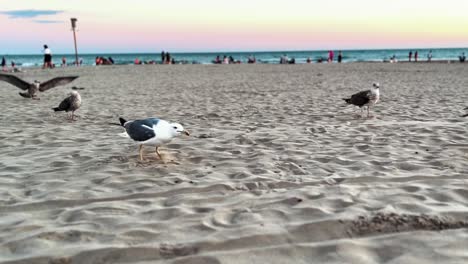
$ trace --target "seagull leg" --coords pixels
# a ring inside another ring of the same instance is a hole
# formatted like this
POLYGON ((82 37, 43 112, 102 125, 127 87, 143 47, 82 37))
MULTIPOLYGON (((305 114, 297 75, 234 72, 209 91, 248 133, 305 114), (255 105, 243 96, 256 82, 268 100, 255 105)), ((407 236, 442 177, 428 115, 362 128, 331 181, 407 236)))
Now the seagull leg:
POLYGON ((370 104, 367 108, 367 116, 369 119, 370 113, 370 104))
POLYGON ((161 160, 163 160, 162 155, 160 153, 158 148, 160 147, 156 147, 155 152, 156 150, 156 153, 161 160))
POLYGON ((143 161, 143 156, 142 151, 143 145, 139 145, 139 150, 140 160, 143 161))

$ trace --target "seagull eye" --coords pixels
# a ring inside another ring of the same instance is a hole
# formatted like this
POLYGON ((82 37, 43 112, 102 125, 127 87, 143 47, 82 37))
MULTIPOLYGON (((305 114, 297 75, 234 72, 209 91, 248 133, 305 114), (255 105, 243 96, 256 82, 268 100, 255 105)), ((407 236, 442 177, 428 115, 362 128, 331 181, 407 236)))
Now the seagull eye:
POLYGON ((177 127, 176 126, 172 127, 176 130, 177 130, 177 127))

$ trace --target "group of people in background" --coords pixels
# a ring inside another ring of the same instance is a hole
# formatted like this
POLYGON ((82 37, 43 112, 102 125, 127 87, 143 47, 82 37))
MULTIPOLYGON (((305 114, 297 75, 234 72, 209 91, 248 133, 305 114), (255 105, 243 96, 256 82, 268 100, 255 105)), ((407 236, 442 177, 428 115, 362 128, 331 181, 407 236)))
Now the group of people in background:
MULTIPOLYGON (((408 56, 409 62, 412 62, 413 58, 413 52, 411 51, 410 50, 408 56)), ((414 62, 417 62, 418 60, 418 51, 415 51, 414 54, 414 62)), ((432 54, 431 57, 432 59, 432 54)), ((395 58, 395 55, 394 56, 395 58)))
POLYGON ((15 62, 13 61, 11 61, 11 70, 8 69, 7 63, 5 58, 3 55, 1 62, 1 66, 2 72, 21 72, 21 69, 17 68, 15 62))
POLYGON ((170 56, 172 55, 168 52, 166 52, 162 51, 161 54, 161 63, 164 64, 175 64, 175 59, 170 56))
MULTIPOLYGON (((241 62, 240 60, 236 60, 232 57, 234 56, 228 56, 224 55, 222 60, 220 57, 220 55, 217 55, 215 59, 211 62, 214 64, 240 64, 241 62)), ((251 55, 248 60, 248 63, 256 63, 256 61, 255 57, 251 57, 251 55)))
POLYGON ((110 57, 106 58, 101 56, 97 56, 95 59, 95 63, 96 67, 98 65, 112 65, 114 64, 114 60, 110 57))
MULTIPOLYGON (((55 68, 55 66, 52 60, 52 53, 48 45, 43 45, 43 51, 44 57, 42 69, 55 68)), ((211 63, 218 64, 239 64, 243 61, 234 59, 234 57, 225 55, 221 58, 219 54, 211 63)), ((1 62, 1 72, 18 72, 22 69, 17 68, 15 62, 11 60, 11 69, 9 69, 5 58, 3 55, 1 62)), ((112 65, 116 62, 110 57, 106 58, 98 55, 95 59, 95 65, 112 65)), ((176 62, 169 52, 161 51, 161 64, 175 64, 176 62)), ((325 62, 331 63, 335 61, 335 54, 333 50, 328 50, 328 58, 320 57, 316 59, 317 64, 325 62)), ((290 58, 285 53, 280 57, 279 64, 295 64, 296 60, 294 57, 290 58)), ((419 57, 418 50, 414 51, 410 50, 408 54, 408 62, 418 62, 419 57)), ((159 62, 154 60, 148 61, 142 61, 138 58, 136 58, 133 64, 159 64, 159 62)), ((247 59, 247 64, 254 64, 258 62, 254 55, 250 54, 247 59)), ((465 62, 466 60, 465 52, 463 52, 458 56, 459 62, 465 62)), ((340 64, 343 60, 343 56, 342 51, 339 51, 336 61, 340 64)), ((432 50, 429 50, 427 54, 427 62, 431 62, 433 57, 432 50)), ((62 67, 67 66, 67 61, 66 57, 62 57, 61 65, 62 67)), ((398 62, 396 55, 390 56, 390 62, 394 63, 398 62)), ((182 61, 177 62, 181 64, 188 64, 191 62, 182 60, 182 61)), ((308 57, 305 63, 313 63, 312 59, 308 57)), ((78 65, 82 65, 84 59, 80 58, 78 65)), ((74 66, 77 62, 72 62, 74 66)))

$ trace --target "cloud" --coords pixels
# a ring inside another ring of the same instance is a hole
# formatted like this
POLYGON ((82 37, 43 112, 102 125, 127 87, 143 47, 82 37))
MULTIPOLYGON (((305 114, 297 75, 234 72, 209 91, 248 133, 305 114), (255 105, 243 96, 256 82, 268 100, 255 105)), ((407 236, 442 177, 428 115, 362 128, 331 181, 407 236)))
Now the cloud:
MULTIPOLYGON (((39 16, 54 15, 64 12, 60 10, 34 10, 30 9, 32 10, 22 10, 4 11, 0 11, 0 14, 4 14, 9 16, 11 18, 33 18, 39 16)), ((47 20, 43 20, 42 21, 46 21, 47 20)), ((41 21, 41 20, 39 20, 37 21, 41 21)))
POLYGON ((51 20, 33 20, 33 22, 43 24, 50 24, 59 23, 63 23, 63 21, 51 20))

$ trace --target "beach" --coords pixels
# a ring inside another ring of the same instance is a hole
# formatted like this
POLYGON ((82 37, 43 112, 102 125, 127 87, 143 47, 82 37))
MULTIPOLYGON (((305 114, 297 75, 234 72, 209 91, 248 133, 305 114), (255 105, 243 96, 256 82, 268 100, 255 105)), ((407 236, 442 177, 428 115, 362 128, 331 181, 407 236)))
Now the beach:
POLYGON ((341 64, 259 65, 147 65, 67 67, 44 70, 30 67, 15 75, 25 80, 47 80, 57 76, 80 75, 74 82, 39 94, 40 100, 29 100, 18 96, 19 89, 0 81, 0 263, 209 263, 468 263, 468 117, 459 117, 468 111, 468 64, 452 63, 348 63, 341 64), (124 128, 109 123, 118 123, 119 116, 129 120, 156 117, 180 123, 191 133, 190 137, 181 136, 160 149, 165 161, 158 160, 153 148, 144 148, 145 161, 139 161, 137 144, 120 136, 124 128), (342 99, 362 90, 370 89, 373 82, 380 82, 381 98, 367 119, 358 108, 346 104, 342 99), (82 107, 76 112, 78 121, 67 121, 65 113, 52 111, 71 90, 72 86, 81 87, 82 107))

